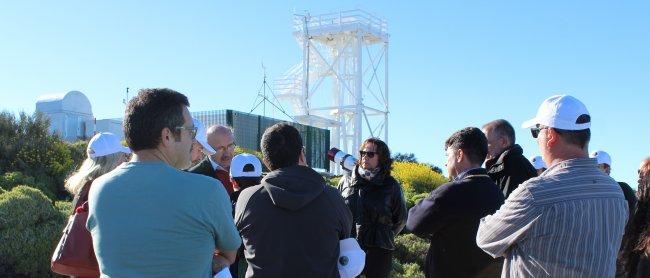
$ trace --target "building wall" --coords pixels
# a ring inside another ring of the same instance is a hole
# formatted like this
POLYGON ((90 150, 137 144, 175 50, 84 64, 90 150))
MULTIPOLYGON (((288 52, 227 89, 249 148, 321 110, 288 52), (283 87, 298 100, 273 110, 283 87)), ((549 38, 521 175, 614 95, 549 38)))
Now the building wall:
POLYGON ((58 135, 64 140, 72 142, 79 140, 88 139, 93 136, 95 130, 94 119, 90 102, 83 93, 76 91, 71 91, 67 93, 47 96, 43 96, 36 102, 36 111, 42 113, 50 119, 51 124, 49 128, 50 132, 58 135))
POLYGON ((122 120, 120 119, 103 119, 101 120, 97 120, 96 123, 96 132, 109 132, 114 134, 120 138, 120 140, 124 140, 124 136, 122 124, 122 120))

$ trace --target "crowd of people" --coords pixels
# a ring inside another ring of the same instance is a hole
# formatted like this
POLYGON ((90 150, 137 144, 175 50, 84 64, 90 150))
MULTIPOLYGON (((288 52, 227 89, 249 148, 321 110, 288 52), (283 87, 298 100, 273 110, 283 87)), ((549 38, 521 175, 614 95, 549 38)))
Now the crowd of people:
POLYGON ((618 183, 609 176, 612 160, 606 151, 587 152, 590 139, 591 116, 582 101, 567 95, 552 96, 541 104, 535 117, 524 124, 538 144, 541 155, 527 159, 516 142, 514 127, 503 118, 486 123, 481 128, 467 127, 454 132, 444 143, 449 182, 438 187, 408 211, 401 186, 391 174, 392 161, 389 147, 381 139, 369 138, 360 146, 358 164, 342 177, 337 188, 328 185, 322 176, 307 165, 301 134, 288 123, 275 124, 265 131, 261 139, 262 161, 252 154, 235 154, 235 138, 230 127, 219 125, 207 127, 190 116, 187 96, 169 89, 143 89, 128 103, 124 119, 124 134, 128 148, 122 146, 117 136, 100 132, 89 141, 87 159, 65 185, 75 197, 73 205, 88 207, 87 228, 90 232, 101 277, 325 277, 390 277, 396 235, 405 230, 430 241, 425 271, 427 277, 650 277, 650 157, 640 164, 637 193, 627 183, 618 183), (268 170, 264 176, 262 162, 268 170))

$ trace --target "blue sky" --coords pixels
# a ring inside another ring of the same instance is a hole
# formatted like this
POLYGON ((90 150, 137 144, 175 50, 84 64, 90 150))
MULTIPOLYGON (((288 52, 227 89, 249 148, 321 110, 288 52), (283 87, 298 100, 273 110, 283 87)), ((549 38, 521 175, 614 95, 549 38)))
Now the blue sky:
MULTIPOLYGON (((49 93, 79 90, 89 96, 96 118, 121 117, 124 88, 169 87, 189 95, 192 111, 219 109, 250 110, 261 82, 263 61, 272 80, 301 60, 301 50, 292 35, 292 13, 307 10, 314 14, 361 8, 387 19, 390 35, 390 146, 393 152, 414 152, 419 160, 444 166, 443 142, 452 132, 467 126, 479 126, 493 119, 505 118, 517 127, 525 120, 534 116, 538 106, 548 96, 559 93, 573 94, 587 105, 593 118, 591 150, 601 149, 609 152, 613 160, 613 177, 636 187, 636 172, 640 161, 649 154, 650 131, 644 127, 650 99, 650 1, 453 1, 402 2, 388 1, 260 1, 256 2, 210 1, 14 1, 3 4, 0 13, 0 110, 33 112, 37 96, 49 93)), ((538 154, 538 148, 527 130, 517 128, 517 140, 527 156, 538 154)))

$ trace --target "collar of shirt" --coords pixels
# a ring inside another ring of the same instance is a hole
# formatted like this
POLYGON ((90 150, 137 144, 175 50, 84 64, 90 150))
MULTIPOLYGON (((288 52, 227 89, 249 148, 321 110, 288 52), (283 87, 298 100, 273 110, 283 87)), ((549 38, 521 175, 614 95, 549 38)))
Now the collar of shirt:
POLYGON ((208 157, 208 158, 214 171, 220 170, 224 170, 224 171, 226 170, 217 163, 209 156, 208 157))
POLYGON ((548 168, 547 170, 543 172, 540 176, 546 176, 551 175, 563 169, 570 167, 598 167, 596 158, 590 158, 584 157, 586 158, 577 158, 569 159, 556 163, 548 168))
POLYGON ((474 167, 476 168, 471 168, 457 175, 454 179, 454 181, 456 181, 461 180, 467 176, 470 171, 481 168, 482 167, 474 167))

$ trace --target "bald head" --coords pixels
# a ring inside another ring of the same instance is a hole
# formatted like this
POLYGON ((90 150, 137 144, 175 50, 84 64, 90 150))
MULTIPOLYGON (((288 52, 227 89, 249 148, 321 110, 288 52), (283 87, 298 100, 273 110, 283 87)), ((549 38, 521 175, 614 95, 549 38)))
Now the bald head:
POLYGON ((229 127, 221 125, 215 125, 211 126, 207 129, 206 134, 209 140, 211 136, 212 137, 222 135, 232 135, 232 131, 229 127))
POLYGON ((232 129, 226 126, 220 125, 213 125, 208 128, 206 132, 207 136, 208 143, 215 149, 216 153, 210 156, 212 159, 214 161, 226 170, 229 170, 232 159, 234 155, 235 144, 232 129))

